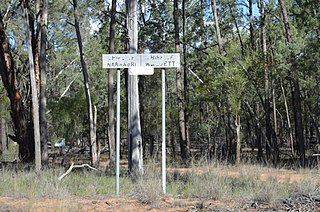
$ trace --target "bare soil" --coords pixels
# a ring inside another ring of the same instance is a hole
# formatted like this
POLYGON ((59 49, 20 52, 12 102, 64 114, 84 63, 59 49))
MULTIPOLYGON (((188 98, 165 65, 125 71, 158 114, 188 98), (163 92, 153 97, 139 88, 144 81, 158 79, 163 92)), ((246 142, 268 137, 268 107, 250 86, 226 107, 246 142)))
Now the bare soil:
MULTIPOLYGON (((162 197, 158 205, 149 205, 143 203, 134 197, 114 196, 105 196, 85 197, 71 196, 64 198, 48 198, 32 199, 12 197, 0 197, 0 211, 33 211, 37 212, 48 211, 168 211, 166 212, 175 211, 259 211, 263 210, 266 211, 273 210, 280 211, 284 208, 274 208, 274 206, 266 205, 257 205, 257 203, 245 202, 249 200, 237 199, 206 200, 185 198, 167 195, 162 197)), ((288 182, 293 183, 308 179, 315 180, 319 180, 316 173, 316 175, 311 175, 298 171, 278 169, 280 170, 271 169, 272 171, 263 169, 258 175, 261 180, 267 180, 270 176, 280 182, 288 182), (313 179, 315 176, 317 179, 313 179)), ((232 176, 240 176, 242 172, 232 168, 221 170, 220 174, 232 176)), ((191 170, 185 169, 168 170, 173 171, 186 172, 191 170)), ((320 198, 316 204, 320 209, 320 198)), ((200 172, 204 170, 197 170, 200 172)))
POLYGON ((73 196, 62 199, 44 199, 46 198, 38 199, 20 199, 12 197, 0 197, 0 211, 33 211, 37 212, 58 211, 104 211, 144 211, 165 211, 169 212, 180 211, 197 211, 197 209, 204 209, 209 207, 214 208, 232 208, 236 207, 236 200, 203 201, 194 199, 184 199, 168 197, 163 197, 160 204, 156 206, 148 205, 142 203, 138 200, 134 198, 128 198, 112 196, 98 197, 77 197, 73 196))

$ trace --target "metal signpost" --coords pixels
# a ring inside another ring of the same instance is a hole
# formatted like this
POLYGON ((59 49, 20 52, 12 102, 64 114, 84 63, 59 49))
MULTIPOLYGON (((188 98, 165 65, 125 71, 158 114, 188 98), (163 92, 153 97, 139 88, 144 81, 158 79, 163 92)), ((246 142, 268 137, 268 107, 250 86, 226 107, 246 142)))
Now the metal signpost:
POLYGON ((155 68, 163 68, 162 71, 162 189, 163 193, 166 193, 166 153, 165 130, 165 68, 180 68, 180 53, 160 53, 158 54, 103 54, 102 58, 103 60, 103 68, 117 68, 117 92, 116 121, 116 193, 118 196, 120 189, 120 179, 119 181, 120 173, 120 68, 129 68, 129 73, 132 75, 149 75, 153 74, 155 68))

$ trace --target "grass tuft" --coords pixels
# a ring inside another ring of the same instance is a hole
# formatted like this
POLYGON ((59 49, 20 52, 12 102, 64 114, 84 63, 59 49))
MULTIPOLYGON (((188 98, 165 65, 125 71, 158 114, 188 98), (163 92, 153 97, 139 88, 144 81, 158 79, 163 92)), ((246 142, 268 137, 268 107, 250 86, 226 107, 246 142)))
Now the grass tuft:
MULTIPOLYGON (((319 170, 316 170, 296 172, 291 170, 278 170, 256 166, 241 165, 234 167, 225 167, 205 161, 204 166, 197 164, 188 169, 168 169, 167 176, 167 194, 175 198, 194 198, 201 202, 198 208, 203 208, 207 200, 233 199, 244 199, 259 204, 273 205, 275 209, 281 200, 286 199, 295 199, 304 195, 311 198, 320 196, 320 181, 318 180, 319 170), (294 176, 296 177, 303 176, 302 180, 291 182, 294 176), (289 176, 279 176, 283 173, 287 173, 289 176)), ((0 169, 0 177, 2 181, 0 185, 0 195, 5 196, 24 197, 33 200, 40 198, 67 198, 73 196, 102 196, 115 194, 115 176, 106 175, 101 172, 91 172, 83 170, 74 170, 59 182, 58 177, 66 171, 62 168, 52 168, 36 173, 32 167, 19 167, 13 165, 9 167, 0 169)), ((162 193, 161 170, 160 165, 155 163, 150 163, 144 166, 144 174, 134 179, 122 174, 120 180, 120 193, 125 196, 136 198, 144 204, 154 207, 160 207, 163 203, 162 199, 168 197, 162 193)))
POLYGON ((135 197, 144 204, 150 205, 154 207, 159 207, 161 204, 161 197, 163 196, 161 180, 161 175, 160 170, 157 166, 157 165, 153 163, 146 166, 145 166, 144 170, 144 174, 140 176, 132 182, 133 182, 133 190, 131 194, 131 196, 135 197))

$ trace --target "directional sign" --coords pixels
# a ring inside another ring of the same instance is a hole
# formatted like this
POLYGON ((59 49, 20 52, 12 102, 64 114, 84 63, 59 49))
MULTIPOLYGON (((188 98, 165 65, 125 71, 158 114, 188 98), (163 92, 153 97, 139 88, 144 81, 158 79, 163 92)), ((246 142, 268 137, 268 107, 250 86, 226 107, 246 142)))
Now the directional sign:
POLYGON ((160 54, 103 54, 103 68, 121 68, 142 67, 165 68, 171 68, 176 67, 176 68, 180 67, 180 54, 178 53, 162 53, 164 54, 158 53, 160 54))
POLYGON ((160 68, 180 67, 180 54, 178 53, 173 53, 169 54, 145 54, 141 55, 140 67, 141 66, 148 66, 160 68))
POLYGON ((127 68, 140 66, 140 56, 136 54, 103 54, 103 68, 127 68))
POLYGON ((129 68, 129 74, 136 75, 149 74, 147 75, 153 74, 155 68, 163 68, 162 71, 162 187, 163 193, 166 193, 166 143, 165 134, 166 136, 165 127, 165 90, 166 86, 165 81, 165 68, 180 68, 180 53, 166 53, 164 54, 104 54, 102 60, 103 58, 103 68, 118 68, 117 73, 117 104, 116 143, 116 193, 119 194, 120 186, 120 120, 120 68, 129 68))

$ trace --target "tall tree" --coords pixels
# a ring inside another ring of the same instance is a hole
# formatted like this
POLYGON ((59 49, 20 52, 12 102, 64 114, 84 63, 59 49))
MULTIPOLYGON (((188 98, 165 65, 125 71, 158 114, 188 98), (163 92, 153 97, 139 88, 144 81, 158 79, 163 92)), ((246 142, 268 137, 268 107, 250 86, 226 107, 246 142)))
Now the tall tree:
POLYGON ((47 127, 48 129, 47 116, 47 97, 46 90, 47 86, 46 67, 46 56, 47 32, 47 28, 48 4, 48 0, 42 0, 41 18, 40 23, 40 94, 39 109, 40 125, 40 129, 41 151, 42 157, 41 157, 43 165, 48 163, 48 134, 47 127))
POLYGON ((216 33, 216 35, 218 46, 219 53, 222 54, 223 52, 223 47, 221 35, 220 29, 218 16, 217 9, 216 0, 211 0, 211 4, 212 10, 214 17, 216 33))
POLYGON ((188 74, 187 55, 187 10, 186 6, 187 4, 187 0, 182 0, 182 32, 183 38, 182 36, 183 52, 183 77, 184 83, 183 87, 184 89, 183 96, 184 94, 185 103, 183 107, 184 108, 185 124, 186 138, 187 146, 191 147, 190 146, 189 126, 188 121, 189 119, 187 111, 188 111, 187 108, 189 97, 189 91, 188 74))
POLYGON ((89 126, 90 134, 91 158, 92 156, 92 165, 97 168, 99 167, 99 159, 98 154, 99 156, 98 150, 100 153, 99 145, 96 138, 96 134, 95 127, 93 109, 90 91, 88 76, 86 63, 84 57, 83 46, 81 36, 79 23, 78 16, 77 4, 77 0, 73 0, 74 22, 74 26, 76 30, 77 39, 79 50, 81 64, 84 81, 85 92, 88 117, 89 126))
MULTIPOLYGON (((143 171, 143 150, 140 121, 139 104, 138 75, 129 75, 128 78, 128 134, 129 152, 129 156, 128 160, 129 164, 129 172, 133 174, 141 174, 143 171)), ((137 0, 126 0, 126 14, 127 18, 128 42, 127 50, 129 54, 136 54, 138 49, 138 32, 137 9, 137 0)))
POLYGON ((250 32, 250 40, 251 48, 254 52, 255 48, 255 43, 254 38, 255 40, 254 30, 253 15, 253 0, 248 0, 249 8, 249 16, 250 32))
POLYGON ((32 103, 32 108, 33 128, 34 132, 35 150, 35 161, 36 169, 38 172, 41 168, 41 147, 40 140, 39 111, 39 107, 36 84, 35 67, 33 54, 31 38, 31 33, 29 24, 28 5, 28 1, 26 0, 23 3, 24 11, 24 15, 26 31, 26 40, 28 51, 29 64, 30 80, 31 87, 32 103))
MULTIPOLYGON (((185 110, 185 99, 183 93, 183 77, 181 68, 177 68, 176 76, 177 92, 178 103, 179 123, 180 147, 181 153, 181 157, 184 162, 188 162, 187 161, 189 157, 189 147, 187 142, 186 131, 186 122, 185 117, 186 119, 185 110)), ((174 19, 175 43, 175 51, 176 53, 180 53, 180 46, 179 25, 179 9, 178 0, 174 0, 174 9, 173 13, 174 19)))
MULTIPOLYGON (((109 149, 109 158, 110 162, 108 167, 106 168, 109 169, 115 166, 115 131, 114 110, 114 69, 109 69, 108 72, 108 127, 109 149)), ((116 17, 116 5, 117 1, 116 0, 112 0, 110 19, 110 23, 109 42, 109 54, 114 54, 115 52, 115 47, 116 17)))
POLYGON ((279 156, 278 146, 275 133, 271 122, 271 117, 270 96, 270 76, 269 69, 267 65, 267 44, 266 23, 265 4, 264 0, 261 0, 261 33, 263 62, 264 76, 265 87, 264 104, 265 115, 266 129, 267 144, 266 146, 267 150, 270 150, 271 152, 274 165, 277 165, 279 156))
MULTIPOLYGON (((300 91, 299 79, 296 60, 295 55, 294 55, 292 50, 290 58, 291 68, 290 72, 292 87, 291 86, 292 94, 292 99, 293 109, 295 128, 295 135, 296 137, 298 154, 300 159, 300 164, 305 167, 305 149, 304 136, 302 120, 303 120, 302 113, 300 91)), ((285 30, 285 34, 286 40, 290 48, 292 48, 293 40, 289 22, 287 11, 285 4, 283 0, 278 0, 278 1, 280 8, 283 23, 285 30)))
POLYGON ((8 135, 11 139, 19 144, 19 156, 22 162, 30 162, 34 160, 35 150, 34 144, 33 129, 31 125, 32 121, 26 108, 23 102, 19 86, 18 87, 16 68, 15 70, 13 57, 11 52, 8 38, 2 14, 0 12, 0 61, 1 75, 2 81, 7 92, 7 95, 10 101, 10 107, 13 124, 14 135, 8 135))
POLYGON ((234 6, 235 8, 234 4, 232 4, 230 0, 228 2, 228 6, 230 10, 231 16, 234 22, 236 29, 236 30, 238 37, 240 43, 242 56, 244 56, 245 52, 244 51, 244 45, 242 39, 242 38, 239 27, 238 21, 236 15, 236 13, 234 11, 234 6))

